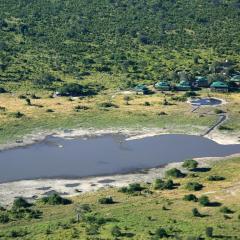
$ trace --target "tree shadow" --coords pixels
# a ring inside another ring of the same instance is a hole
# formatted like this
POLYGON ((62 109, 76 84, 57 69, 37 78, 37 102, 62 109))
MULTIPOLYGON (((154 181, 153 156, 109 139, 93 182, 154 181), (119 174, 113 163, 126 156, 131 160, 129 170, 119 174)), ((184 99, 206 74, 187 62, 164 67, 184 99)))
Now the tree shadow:
POLYGON ((206 206, 211 207, 218 207, 222 205, 222 203, 218 202, 211 202, 206 206))
POLYGON ((219 235, 213 235, 213 238, 222 239, 233 239, 233 236, 219 235))
POLYGON ((211 168, 205 167, 201 168, 196 168, 191 171, 195 172, 208 172, 212 169, 211 168))

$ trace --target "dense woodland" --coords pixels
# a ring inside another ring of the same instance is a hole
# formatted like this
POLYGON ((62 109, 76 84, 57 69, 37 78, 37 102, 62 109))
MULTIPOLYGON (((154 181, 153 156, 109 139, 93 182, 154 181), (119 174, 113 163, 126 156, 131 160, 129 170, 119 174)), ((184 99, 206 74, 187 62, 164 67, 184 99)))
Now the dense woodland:
POLYGON ((105 86, 104 77, 97 79, 97 73, 104 76, 115 76, 118 87, 126 88, 134 86, 137 82, 152 83, 160 79, 179 81, 178 71, 186 71, 189 79, 199 74, 214 75, 219 61, 229 60, 233 63, 226 74, 230 74, 234 71, 239 70, 240 32, 240 0, 123 0, 119 1, 115 0, 40 0, 0 0, 0 85, 15 88, 26 83, 38 88, 44 87, 53 90, 67 80, 80 83, 87 79, 92 79, 96 78, 99 84, 98 90, 105 86))

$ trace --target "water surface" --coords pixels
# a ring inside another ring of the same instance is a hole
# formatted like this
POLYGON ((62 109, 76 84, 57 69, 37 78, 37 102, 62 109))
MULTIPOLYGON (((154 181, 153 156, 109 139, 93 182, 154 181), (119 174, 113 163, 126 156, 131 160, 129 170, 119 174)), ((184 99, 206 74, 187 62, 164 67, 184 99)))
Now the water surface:
POLYGON ((69 140, 55 137, 49 137, 43 142, 22 148, 17 148, 0 152, 0 182, 14 181, 15 180, 45 178, 77 178, 89 176, 109 175, 119 173, 125 173, 137 170, 161 166, 168 163, 181 161, 195 157, 210 157, 225 156, 236 153, 240 153, 240 145, 227 145, 229 146, 220 145, 208 139, 199 136, 179 135, 164 135, 129 141, 125 141, 123 136, 106 135, 106 136, 97 137, 86 139, 73 139, 69 140))

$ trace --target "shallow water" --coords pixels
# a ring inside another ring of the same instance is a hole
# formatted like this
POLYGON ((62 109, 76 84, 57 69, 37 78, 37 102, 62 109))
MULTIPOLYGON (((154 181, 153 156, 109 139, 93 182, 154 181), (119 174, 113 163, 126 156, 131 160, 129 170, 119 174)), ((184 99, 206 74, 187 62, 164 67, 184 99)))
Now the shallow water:
POLYGON ((129 141, 125 141, 123 136, 106 135, 106 136, 97 137, 86 139, 66 139, 49 137, 43 142, 22 148, 17 148, 0 152, 0 182, 4 182, 25 179, 50 178, 77 178, 89 176, 109 175, 119 173, 126 173, 136 170, 157 167, 168 163, 181 161, 195 157, 208 157, 225 156, 236 153, 240 153, 240 145, 220 145, 208 139, 199 136, 179 135, 164 135, 129 141))
POLYGON ((197 99, 193 99, 190 101, 192 105, 201 106, 216 106, 222 104, 222 101, 218 99, 210 98, 195 98, 197 99))

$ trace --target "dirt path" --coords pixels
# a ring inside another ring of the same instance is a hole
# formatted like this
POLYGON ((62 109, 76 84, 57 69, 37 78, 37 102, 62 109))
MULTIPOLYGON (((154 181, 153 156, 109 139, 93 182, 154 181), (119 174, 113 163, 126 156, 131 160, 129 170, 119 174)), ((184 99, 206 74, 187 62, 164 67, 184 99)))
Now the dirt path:
POLYGON ((219 118, 216 123, 213 123, 215 124, 211 126, 206 132, 201 135, 202 137, 203 135, 203 137, 207 135, 218 127, 222 125, 228 118, 227 114, 225 113, 222 114, 221 115, 220 113, 219 118))

